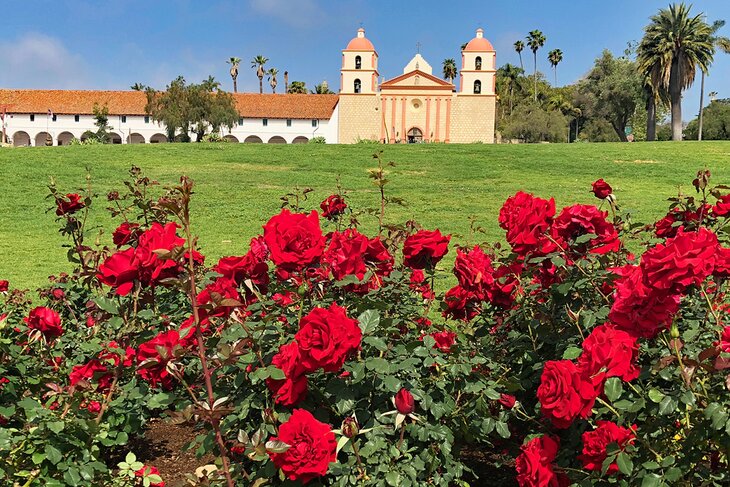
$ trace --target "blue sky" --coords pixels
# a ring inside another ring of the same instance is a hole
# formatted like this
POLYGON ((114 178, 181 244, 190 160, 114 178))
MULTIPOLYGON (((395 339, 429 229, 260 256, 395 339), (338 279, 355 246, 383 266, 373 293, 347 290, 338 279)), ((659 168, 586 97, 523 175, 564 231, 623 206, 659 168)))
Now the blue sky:
MULTIPOLYGON (((126 89, 136 81, 159 88, 181 73, 190 81, 199 81, 212 74, 231 90, 226 59, 236 55, 244 60, 238 82, 240 91, 258 91, 258 80, 249 62, 258 53, 270 58, 269 65, 290 73, 290 80, 304 80, 309 87, 325 79, 336 92, 339 84, 340 53, 362 23, 380 56, 380 74, 387 78, 396 77, 415 52, 418 41, 423 55, 437 70, 445 57, 459 58, 459 46, 471 39, 480 25, 497 50, 498 65, 520 62, 511 45, 535 27, 545 32, 547 44, 538 54, 538 69, 548 71, 547 51, 560 47, 565 58, 558 68, 558 82, 571 83, 585 74, 604 47, 621 55, 628 41, 640 39, 648 17, 669 2, 650 0, 578 1, 550 0, 469 1, 299 0, 113 0, 3 0, 0 18, 0 88, 71 88, 126 89)), ((730 55, 718 54, 707 81, 707 91, 717 91, 720 97, 730 97, 730 55)), ((730 19, 730 2, 723 0, 696 0, 693 11, 706 13, 709 20, 730 19)), ((699 81, 685 96, 685 119, 690 119, 698 109, 699 81)), ((525 57, 526 69, 532 67, 531 52, 525 57)), ((730 36, 730 25, 723 32, 730 36)))

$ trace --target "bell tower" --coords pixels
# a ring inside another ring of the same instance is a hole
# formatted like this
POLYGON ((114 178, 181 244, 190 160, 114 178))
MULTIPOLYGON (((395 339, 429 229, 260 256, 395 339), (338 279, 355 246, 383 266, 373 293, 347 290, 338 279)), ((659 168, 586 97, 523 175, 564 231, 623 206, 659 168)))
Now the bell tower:
POLYGON ((357 32, 357 36, 350 41, 347 46, 342 52, 342 60, 340 94, 373 94, 377 93, 378 85, 378 72, 377 68, 378 60, 378 56, 371 41, 365 37, 365 30, 361 27, 357 32))
POLYGON ((483 29, 479 28, 476 32, 476 36, 467 44, 462 52, 462 61, 459 92, 462 94, 479 95, 494 95, 496 88, 496 53, 491 43, 485 38, 483 29))

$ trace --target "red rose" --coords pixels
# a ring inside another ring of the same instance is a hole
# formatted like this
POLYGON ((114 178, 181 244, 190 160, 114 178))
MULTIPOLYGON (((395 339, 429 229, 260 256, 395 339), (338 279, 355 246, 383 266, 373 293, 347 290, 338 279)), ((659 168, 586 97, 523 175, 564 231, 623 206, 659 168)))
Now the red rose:
POLYGON ((135 253, 135 257, 139 263, 139 269, 140 281, 147 285, 153 285, 157 282, 166 278, 175 277, 182 271, 179 263, 171 259, 160 259, 155 251, 162 250, 170 251, 178 247, 183 247, 186 243, 185 239, 176 235, 178 225, 171 222, 164 225, 154 222, 150 228, 139 236, 138 243, 135 253))
POLYGON ((152 387, 157 387, 158 383, 165 389, 170 389, 172 386, 172 377, 167 369, 167 363, 174 358, 177 349, 181 348, 179 333, 175 330, 160 333, 152 339, 142 344, 138 347, 137 356, 138 366, 137 373, 145 380, 151 383, 152 387))
POLYGON ((595 389, 590 381, 580 375, 580 371, 572 361, 567 360, 545 362, 540 385, 537 391, 537 397, 541 404, 542 414, 551 420, 554 426, 562 429, 567 428, 579 417, 585 418, 590 415, 596 396, 595 389))
POLYGON ((238 292, 236 282, 231 278, 221 277, 205 287, 197 296, 197 302, 198 306, 205 307, 208 316, 213 316, 220 317, 229 316, 236 307, 221 304, 223 300, 232 300, 240 302, 241 298, 238 292))
POLYGON ((57 197, 57 204, 56 215, 58 216, 69 215, 74 213, 83 208, 85 205, 81 198, 80 194, 70 193, 72 194, 67 194, 65 199, 62 197, 57 197))
POLYGON ((645 283, 655 289, 679 292, 683 292, 688 286, 701 284, 713 271, 719 246, 717 236, 711 231, 703 227, 696 232, 689 232, 679 229, 676 236, 668 240, 663 244, 659 244, 645 252, 642 257, 641 264, 645 283))
POLYGON ((99 357, 100 360, 110 360, 116 368, 120 363, 125 367, 131 367, 134 363, 136 355, 136 350, 131 347, 126 347, 126 350, 122 350, 117 342, 111 341, 106 346, 106 350, 100 352, 99 357))
POLYGON ((456 333, 447 331, 442 331, 440 332, 434 332, 428 335, 434 338, 436 342, 433 348, 436 348, 442 352, 446 353, 450 353, 452 348, 455 343, 456 339, 456 333))
POLYGON ((608 197, 613 191, 611 187, 607 182, 602 179, 600 179, 592 183, 592 191, 595 196, 599 199, 604 199, 608 197))
POLYGON ((357 321, 347 317, 345 309, 333 303, 329 308, 315 308, 300 321, 300 328, 295 337, 299 345, 299 349, 303 366, 309 371, 313 371, 321 367, 327 372, 337 372, 342 368, 347 357, 359 350, 362 334, 357 321))
POLYGON ((711 210, 713 216, 718 217, 727 217, 730 213, 730 194, 726 194, 718 198, 718 200, 711 210))
POLYGON ((0 292, 7 292, 9 288, 9 281, 7 280, 0 280, 0 292))
POLYGON ((329 267, 335 280, 342 280, 345 276, 354 275, 359 279, 363 278, 367 269, 364 259, 364 255, 368 246, 368 238, 354 229, 348 229, 343 232, 333 232, 327 250, 325 251, 322 259, 329 267))
MULTIPOLYGON (((635 439, 634 429, 621 427, 609 421, 604 421, 598 420, 596 429, 584 432, 582 436, 583 446, 582 454, 578 456, 587 470, 601 472, 603 469, 603 464, 607 457, 607 447, 611 444, 617 444, 619 449, 623 451, 626 446, 633 443, 635 439)), ((611 475, 617 473, 619 469, 615 461, 608 468, 606 474, 611 475)))
POLYGON ((135 256, 135 248, 130 248, 123 251, 118 251, 107 258, 99 267, 99 271, 97 277, 101 282, 115 288, 116 295, 127 296, 134 286, 134 282, 139 278, 139 263, 135 256))
MULTIPOLYGON (((159 471, 156 467, 152 466, 144 466, 135 472, 135 476, 139 478, 143 478, 148 477, 151 475, 155 475, 159 476, 159 471)), ((160 481, 162 482, 150 483, 150 487, 165 487, 165 481, 160 481)))
POLYGON ((645 284, 642 269, 637 266, 627 266, 622 272, 622 276, 615 284, 616 291, 614 297, 614 301, 608 316, 610 322, 614 323, 618 328, 626 331, 636 337, 653 338, 660 331, 669 327, 679 308, 680 296, 673 292, 651 288, 645 284))
POLYGON ((326 475, 329 464, 336 461, 336 454, 337 442, 330 426, 318 421, 308 411, 301 409, 295 409, 287 422, 280 426, 278 436, 270 439, 274 441, 280 440, 290 446, 284 453, 269 453, 271 460, 290 480, 298 480, 305 484, 318 477, 326 475))
POLYGON ((395 407, 400 414, 407 415, 413 413, 415 410, 415 400, 411 392, 405 388, 401 388, 396 394, 394 398, 395 407))
POLYGON ((605 379, 611 377, 619 377, 624 381, 630 381, 638 377, 640 371, 636 366, 638 351, 638 344, 636 338, 625 331, 617 329, 613 324, 604 324, 593 329, 590 335, 584 340, 582 345, 583 351, 578 360, 578 366, 585 377, 589 378, 597 387, 602 384, 605 379))
POLYGON ((288 406, 294 406, 306 397, 308 386, 308 381, 306 375, 308 371, 302 366, 298 343, 295 341, 281 346, 278 353, 272 359, 272 364, 280 369, 284 372, 286 378, 283 380, 274 380, 270 378, 266 380, 267 385, 274 394, 276 398, 276 403, 288 406))
POLYGON ((322 211, 322 216, 326 218, 331 220, 340 215, 344 213, 347 208, 347 205, 344 201, 343 197, 334 193, 333 195, 328 196, 325 200, 321 202, 320 207, 322 211))
POLYGON ((480 310, 480 299, 476 294, 457 285, 445 293, 444 298, 444 303, 446 307, 442 313, 444 317, 465 321, 469 321, 479 314, 480 310))
POLYGON ((545 235, 551 225, 555 212, 555 204, 554 199, 546 200, 535 197, 531 194, 520 191, 513 196, 507 199, 500 210, 499 217, 499 225, 507 232, 506 237, 514 252, 521 256, 531 253, 545 254, 555 250, 555 246, 545 235))
POLYGON ((559 448, 559 439, 547 436, 543 436, 534 438, 527 443, 521 446, 521 454, 516 458, 517 481, 520 487, 566 487, 571 484, 567 477, 563 474, 555 471, 555 467, 553 464, 559 448))
POLYGON ((135 223, 130 223, 125 221, 118 226, 113 232, 112 235, 113 243, 118 247, 136 242, 140 232, 139 224, 135 223))
POLYGON ((451 236, 443 236, 439 230, 431 231, 421 230, 406 238, 403 249, 404 259, 404 265, 413 269, 418 269, 433 268, 444 256, 448 251, 448 246, 451 236))
POLYGON ((730 248, 719 247, 718 250, 715 261, 715 266, 713 270, 713 275, 717 277, 726 278, 730 277, 730 248))
POLYGON ((719 346, 721 350, 726 353, 730 353, 730 326, 725 326, 722 331, 721 338, 719 342, 719 346))
POLYGON ((264 240, 271 254, 271 259, 277 267, 289 272, 298 271, 318 261, 324 251, 325 240, 322 234, 317 213, 313 210, 309 215, 292 213, 287 209, 283 209, 280 214, 271 218, 264 227, 264 240))
POLYGON ((87 405, 87 409, 90 413, 94 414, 98 414, 101 410, 101 404, 97 401, 92 401, 87 405))
POLYGON ((607 221, 607 212, 603 212, 594 206, 576 204, 563 209, 558 217, 554 220, 551 231, 554 240, 566 242, 572 249, 580 253, 590 252, 600 254, 616 251, 620 248, 620 242, 615 226, 607 221), (575 240, 584 235, 592 235, 596 237, 589 241, 578 244, 575 240))
POLYGON ((108 368, 97 359, 93 359, 86 363, 86 364, 74 366, 69 376, 69 381, 70 385, 75 386, 82 380, 91 383, 95 377, 98 379, 99 386, 98 390, 101 392, 107 391, 111 383, 111 374, 108 374, 108 368))
POLYGON ((494 271, 491 260, 483 251, 480 246, 476 246, 467 253, 458 248, 454 266, 454 272, 461 287, 476 294, 480 299, 484 299, 488 293, 488 289, 492 286, 494 279, 493 275, 494 271))
POLYGON ((508 309, 512 307, 515 300, 515 296, 520 290, 520 282, 519 278, 524 268, 518 263, 514 263, 509 265, 502 265, 497 267, 493 275, 494 279, 492 285, 487 288, 487 300, 493 305, 504 309, 508 309))
POLYGON ((24 321, 30 330, 37 330, 48 340, 52 340, 64 334, 61 325, 60 315, 55 311, 46 307, 37 307, 31 310, 28 317, 24 318, 24 321))
POLYGON ((368 244, 363 257, 366 268, 371 271, 372 275, 367 283, 357 285, 353 285, 352 290, 356 293, 363 295, 372 290, 380 288, 383 282, 383 278, 389 276, 392 271, 394 263, 394 258, 386 248, 378 236, 368 240, 368 244))
POLYGON ((413 290, 421 294, 423 298, 427 300, 431 300, 435 298, 435 294, 432 289, 430 285, 426 280, 425 274, 422 270, 418 269, 414 269, 411 274, 410 278, 409 287, 413 290))
POLYGON ((515 396, 507 394, 502 393, 499 398, 498 402, 507 409, 512 409, 516 403, 516 399, 515 396))

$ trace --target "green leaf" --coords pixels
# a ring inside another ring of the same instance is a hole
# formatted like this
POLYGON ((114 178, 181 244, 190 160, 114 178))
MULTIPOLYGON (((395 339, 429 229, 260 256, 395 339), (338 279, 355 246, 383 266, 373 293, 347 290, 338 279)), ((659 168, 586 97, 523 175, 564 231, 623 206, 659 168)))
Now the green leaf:
POLYGON ((620 471, 626 475, 630 475, 633 470, 633 464, 628 454, 624 452, 620 452, 617 457, 617 465, 620 471))
POLYGON ((641 487, 658 487, 663 485, 662 478, 656 474, 652 473, 648 473, 648 474, 644 476, 641 487))
POLYGON ((664 399, 665 395, 660 391, 656 389, 650 389, 648 393, 648 396, 651 401, 655 403, 659 403, 664 399))
POLYGON ((118 308, 116 303, 111 298, 97 297, 94 301, 99 308, 104 311, 110 314, 114 315, 118 315, 118 308))
POLYGON ((677 399, 671 396, 665 396, 662 400, 659 405, 659 413, 663 415, 667 415, 673 412, 675 412, 678 405, 677 399))
POLYGON ((386 374, 390 371, 390 366, 389 362, 385 359, 378 357, 374 357, 366 360, 366 369, 374 371, 377 373, 386 374))
POLYGON ((64 428, 66 424, 62 421, 52 421, 54 422, 49 422, 47 423, 47 427, 53 432, 57 434, 61 432, 64 428))
POLYGON ((496 430, 499 435, 504 438, 509 438, 510 436, 510 432, 507 423, 505 423, 501 421, 497 421, 495 425, 496 426, 496 430))
POLYGON ((615 402, 621 395, 623 391, 622 383, 620 378, 616 377, 612 377, 605 381, 604 391, 605 395, 611 402, 615 402))
POLYGON ((385 475, 385 479, 389 486, 398 487, 400 484, 401 477, 399 473, 395 471, 390 471, 385 475))
POLYGON ((579 357, 582 352, 582 348, 572 346, 567 348, 563 354, 562 358, 566 360, 573 360, 579 357))
POLYGON ((175 396, 170 393, 161 392, 153 395, 150 397, 148 402, 147 407, 151 409, 163 409, 167 407, 172 404, 175 400, 175 396))
POLYGON ((69 468, 64 474, 64 480, 66 481, 67 485, 74 486, 80 485, 81 480, 82 480, 79 472, 77 468, 73 467, 69 467, 69 468))
POLYGON ((380 322, 380 313, 376 310, 366 310, 358 317, 358 321, 363 335, 371 334, 378 326, 380 322))
POLYGON ((59 463, 63 458, 62 454, 58 449, 48 443, 45 447, 45 452, 46 456, 51 463, 55 465, 59 463))

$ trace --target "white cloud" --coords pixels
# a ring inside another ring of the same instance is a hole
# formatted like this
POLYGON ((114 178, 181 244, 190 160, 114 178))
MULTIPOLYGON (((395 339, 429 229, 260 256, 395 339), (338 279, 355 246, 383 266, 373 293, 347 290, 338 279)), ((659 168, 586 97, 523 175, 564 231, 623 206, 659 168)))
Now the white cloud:
POLYGON ((28 33, 14 40, 0 42, 0 87, 61 89, 66 88, 83 88, 89 86, 87 77, 88 69, 82 57, 69 51, 60 40, 38 33, 28 33))
POLYGON ((285 23, 295 27, 301 27, 305 28, 320 25, 326 18, 326 10, 320 6, 316 0, 250 0, 249 4, 254 11, 262 15, 279 19, 285 23))

